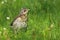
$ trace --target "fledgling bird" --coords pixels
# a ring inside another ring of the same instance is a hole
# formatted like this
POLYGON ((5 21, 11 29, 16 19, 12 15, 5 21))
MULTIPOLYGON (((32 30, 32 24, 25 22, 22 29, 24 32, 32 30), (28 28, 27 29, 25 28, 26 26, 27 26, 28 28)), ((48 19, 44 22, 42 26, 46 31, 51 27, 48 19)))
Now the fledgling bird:
POLYGON ((24 8, 20 11, 20 12, 18 16, 13 20, 11 24, 11 28, 16 32, 20 30, 22 28, 27 28, 27 14, 30 9, 24 8))

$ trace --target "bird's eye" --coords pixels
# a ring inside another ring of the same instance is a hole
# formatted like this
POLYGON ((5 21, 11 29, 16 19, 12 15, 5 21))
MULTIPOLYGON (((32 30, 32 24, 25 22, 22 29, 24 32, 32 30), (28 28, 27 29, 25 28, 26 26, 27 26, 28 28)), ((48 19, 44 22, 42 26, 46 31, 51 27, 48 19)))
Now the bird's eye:
POLYGON ((26 10, 23 11, 26 12, 26 10))

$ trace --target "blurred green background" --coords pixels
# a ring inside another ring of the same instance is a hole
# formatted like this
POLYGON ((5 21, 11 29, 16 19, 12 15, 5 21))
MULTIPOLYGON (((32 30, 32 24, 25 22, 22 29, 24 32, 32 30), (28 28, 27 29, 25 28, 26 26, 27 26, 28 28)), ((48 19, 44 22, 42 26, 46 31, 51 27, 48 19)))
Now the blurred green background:
POLYGON ((0 0, 0 40, 60 40, 60 0, 0 0), (22 7, 23 9, 24 7, 27 8, 31 9, 30 10, 28 14, 28 28, 26 32, 25 32, 21 30, 18 34, 14 34, 10 27, 10 25, 13 20, 19 13, 22 7))

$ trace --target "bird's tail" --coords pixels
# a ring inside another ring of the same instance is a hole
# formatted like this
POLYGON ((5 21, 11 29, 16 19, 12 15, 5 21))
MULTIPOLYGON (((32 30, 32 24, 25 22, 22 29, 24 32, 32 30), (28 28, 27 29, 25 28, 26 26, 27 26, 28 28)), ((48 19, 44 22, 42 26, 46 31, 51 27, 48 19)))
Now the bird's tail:
POLYGON ((13 26, 13 23, 11 23, 10 26, 13 26))

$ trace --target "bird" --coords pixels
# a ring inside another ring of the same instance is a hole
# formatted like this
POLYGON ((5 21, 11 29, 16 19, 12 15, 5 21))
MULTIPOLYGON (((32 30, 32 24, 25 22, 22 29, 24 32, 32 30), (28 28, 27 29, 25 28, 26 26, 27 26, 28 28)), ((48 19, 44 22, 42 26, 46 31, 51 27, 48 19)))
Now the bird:
POLYGON ((27 13, 28 13, 30 9, 26 8, 22 8, 17 17, 15 17, 13 21, 12 21, 10 25, 11 25, 11 27, 14 31, 16 34, 20 29, 25 28, 27 28, 27 13))

